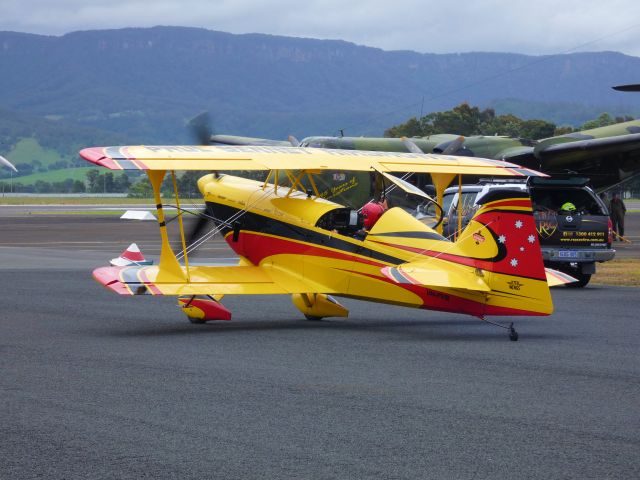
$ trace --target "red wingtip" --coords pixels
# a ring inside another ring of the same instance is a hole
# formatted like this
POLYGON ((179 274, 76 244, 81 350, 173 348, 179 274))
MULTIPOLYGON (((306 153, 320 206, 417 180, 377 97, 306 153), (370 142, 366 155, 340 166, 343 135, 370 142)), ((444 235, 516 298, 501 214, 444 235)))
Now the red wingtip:
POLYGON ((112 291, 122 295, 130 295, 132 294, 125 284, 120 281, 119 276, 119 272, 123 269, 120 267, 101 267, 93 270, 93 276, 96 281, 112 291))
POLYGON ((98 165, 100 165, 100 161, 106 158, 103 148, 99 147, 92 147, 90 148, 86 148, 80 151, 79 154, 83 159, 91 163, 98 165))

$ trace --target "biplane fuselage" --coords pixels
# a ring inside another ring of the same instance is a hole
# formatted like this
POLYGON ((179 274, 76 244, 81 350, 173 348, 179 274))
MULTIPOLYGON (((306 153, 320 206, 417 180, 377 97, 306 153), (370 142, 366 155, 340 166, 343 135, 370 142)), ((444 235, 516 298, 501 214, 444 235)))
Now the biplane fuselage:
MULTIPOLYGON (((236 253, 251 264, 298 273, 301 283, 312 282, 318 286, 316 291, 365 300, 419 308, 464 313, 481 317, 485 315, 545 315, 551 313, 551 308, 532 309, 525 300, 536 289, 548 291, 543 267, 538 278, 521 278, 514 283, 516 269, 510 264, 496 267, 496 258, 503 256, 503 263, 512 260, 492 236, 479 234, 455 243, 445 238, 400 208, 392 208, 384 213, 364 239, 358 238, 354 228, 341 228, 346 224, 334 225, 330 219, 333 214, 345 214, 341 205, 296 191, 290 192, 285 188, 276 189, 271 183, 265 188, 258 182, 236 177, 207 175, 198 182, 209 211, 215 219, 237 218, 233 225, 220 225, 225 240, 236 253), (485 281, 492 274, 494 282, 502 277, 505 289, 498 294, 485 291, 422 285, 402 277, 394 278, 387 268, 410 263, 419 264, 428 263, 430 272, 445 271, 452 268, 465 269, 471 283, 474 276, 485 281)), ((519 199, 512 214, 514 226, 519 217, 528 229, 524 246, 533 247, 528 236, 536 233, 527 200, 519 199)), ((518 251, 523 263, 527 257, 518 251)))

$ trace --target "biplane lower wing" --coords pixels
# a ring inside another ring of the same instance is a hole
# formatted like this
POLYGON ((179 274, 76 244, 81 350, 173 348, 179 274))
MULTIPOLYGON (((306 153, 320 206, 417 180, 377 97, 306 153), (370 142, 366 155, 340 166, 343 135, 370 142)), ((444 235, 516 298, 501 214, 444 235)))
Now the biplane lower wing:
POLYGON ((102 267, 94 270, 93 276, 99 283, 118 294, 127 295, 167 295, 171 296, 190 295, 265 294, 288 294, 314 292, 321 293, 336 293, 329 288, 316 282, 311 281, 285 269, 265 266, 197 266, 189 268, 189 275, 187 279, 187 271, 183 268, 185 276, 183 280, 178 278, 172 279, 163 278, 158 266, 102 267))

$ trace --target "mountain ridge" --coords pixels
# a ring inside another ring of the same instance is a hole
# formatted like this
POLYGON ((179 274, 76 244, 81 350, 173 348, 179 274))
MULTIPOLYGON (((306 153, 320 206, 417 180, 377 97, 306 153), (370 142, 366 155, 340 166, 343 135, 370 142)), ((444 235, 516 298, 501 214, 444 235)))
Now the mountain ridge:
POLYGON ((335 134, 344 127, 350 135, 370 134, 379 135, 387 128, 419 114, 448 109, 464 101, 482 107, 516 105, 521 111, 506 112, 526 118, 532 104, 539 113, 548 104, 554 118, 544 118, 559 124, 580 123, 606 110, 613 115, 637 115, 640 111, 640 97, 612 91, 609 86, 640 79, 640 58, 613 52, 592 52, 534 57, 515 53, 473 52, 450 54, 419 53, 405 50, 387 51, 339 40, 321 40, 261 34, 234 34, 197 28, 157 26, 159 27, 77 31, 56 37, 15 32, 0 32, 0 70, 11 73, 0 76, 0 108, 126 135, 143 143, 182 143, 190 141, 184 127, 189 118, 204 110, 212 110, 217 132, 283 138, 289 135, 335 134), (551 105, 566 105, 554 110, 551 105))

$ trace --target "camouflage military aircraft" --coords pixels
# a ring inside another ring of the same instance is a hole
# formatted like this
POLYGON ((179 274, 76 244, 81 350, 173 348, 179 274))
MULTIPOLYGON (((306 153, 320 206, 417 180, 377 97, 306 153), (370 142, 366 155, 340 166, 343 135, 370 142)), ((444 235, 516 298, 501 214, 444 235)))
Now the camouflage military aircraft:
MULTIPOLYGON (((450 155, 480 157, 513 162, 551 175, 566 174, 577 174, 590 177, 592 186, 599 191, 609 188, 640 173, 640 119, 540 140, 527 140, 502 136, 470 136, 461 140, 458 135, 440 134, 410 139, 423 153, 442 153, 450 155)), ((256 138, 225 135, 211 135, 209 143, 229 145, 286 145, 353 150, 367 150, 397 152, 408 152, 411 147, 401 138, 351 137, 332 137, 316 136, 308 137, 299 142, 293 136, 287 141, 278 141, 256 138)))

